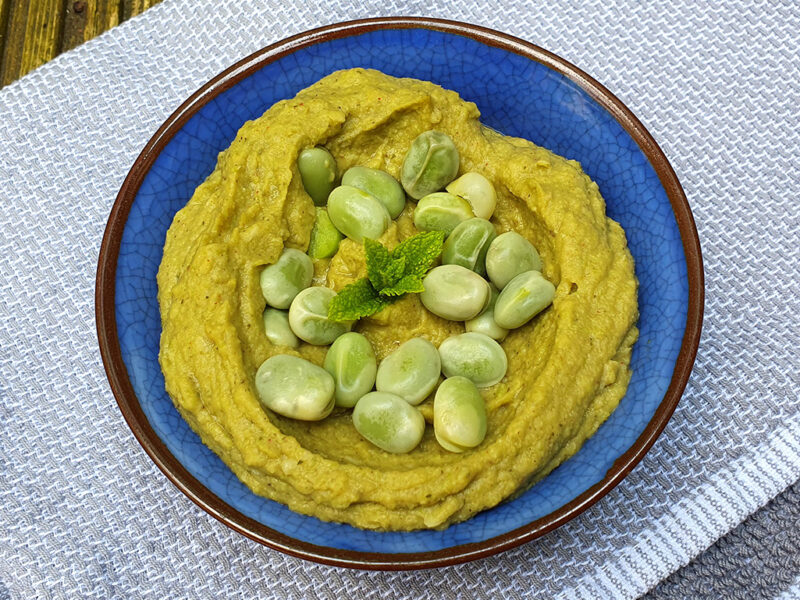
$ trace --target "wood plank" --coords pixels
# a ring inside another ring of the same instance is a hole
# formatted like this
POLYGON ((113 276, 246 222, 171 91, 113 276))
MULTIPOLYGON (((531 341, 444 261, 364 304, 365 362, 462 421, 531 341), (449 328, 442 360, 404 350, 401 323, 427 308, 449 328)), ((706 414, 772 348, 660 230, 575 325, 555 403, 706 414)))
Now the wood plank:
POLYGON ((2 58, 4 54, 5 42, 7 35, 8 19, 11 5, 14 0, 0 0, 0 70, 2 70, 2 58))
POLYGON ((123 12, 123 20, 126 20, 143 12, 147 9, 159 3, 162 0, 124 0, 123 5, 124 5, 123 12))
POLYGON ((100 34, 121 22, 141 13, 162 0, 0 0, 0 86, 10 83, 63 51, 70 49, 100 34))
POLYGON ((122 0, 76 0, 67 2, 64 27, 64 33, 60 47, 61 51, 69 50, 119 24, 122 14, 123 4, 122 0))
POLYGON ((7 33, 5 40, 2 65, 0 72, 0 83, 6 85, 56 56, 59 50, 64 18, 64 9, 63 0, 16 0, 9 10, 7 33))

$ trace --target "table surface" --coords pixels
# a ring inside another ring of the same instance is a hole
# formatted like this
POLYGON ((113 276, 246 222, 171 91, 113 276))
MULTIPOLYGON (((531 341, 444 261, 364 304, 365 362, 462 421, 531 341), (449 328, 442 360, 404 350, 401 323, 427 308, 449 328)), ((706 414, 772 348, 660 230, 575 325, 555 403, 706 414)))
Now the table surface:
POLYGON ((0 0, 0 87, 12 82, 61 53, 97 36, 118 24, 141 13, 162 0, 0 0))
MULTIPOLYGON (((800 481, 695 559, 691 564, 675 573, 651 592, 647 598, 704 597, 721 592, 730 597, 773 597, 789 586, 797 573, 800 556, 797 551, 800 527, 800 481), (759 556, 759 561, 744 560, 750 567, 741 572, 737 580, 735 573, 742 570, 742 556, 759 556), (758 581, 770 583, 754 585, 758 581)), ((5 86, 60 54, 143 12, 162 0, 0 0, 0 87, 5 86)))

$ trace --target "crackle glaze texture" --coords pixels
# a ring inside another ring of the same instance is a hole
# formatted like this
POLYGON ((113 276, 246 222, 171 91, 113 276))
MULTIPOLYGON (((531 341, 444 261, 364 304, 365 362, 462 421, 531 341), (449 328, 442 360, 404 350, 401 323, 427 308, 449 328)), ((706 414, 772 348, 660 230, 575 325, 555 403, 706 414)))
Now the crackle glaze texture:
POLYGON ((206 487, 242 513, 282 533, 317 545, 364 551, 395 553, 435 550, 483 540, 511 531, 558 509, 603 478, 616 459, 631 446, 649 422, 667 389, 682 339, 687 299, 686 268, 678 228, 663 188, 643 153, 618 123, 574 83, 537 62, 457 35, 418 29, 378 31, 318 44, 298 51, 268 65, 208 102, 165 147, 144 181, 129 215, 122 241, 117 269, 116 306, 120 345, 133 387, 153 428, 174 455, 206 487), (164 390, 164 383, 157 359, 160 330, 155 277, 160 262, 165 233, 176 211, 184 205, 198 184, 214 169, 217 153, 227 147, 244 121, 260 116, 274 102, 286 98, 336 69, 354 67, 372 67, 393 75, 430 80, 478 104, 484 124, 507 134, 526 138, 565 157, 576 159, 598 184, 607 204, 607 214, 625 228, 639 279, 640 338, 633 351, 631 384, 617 410, 576 455, 523 495, 443 531, 384 533, 364 531, 295 514, 284 506, 253 495, 199 439, 178 414, 164 390))

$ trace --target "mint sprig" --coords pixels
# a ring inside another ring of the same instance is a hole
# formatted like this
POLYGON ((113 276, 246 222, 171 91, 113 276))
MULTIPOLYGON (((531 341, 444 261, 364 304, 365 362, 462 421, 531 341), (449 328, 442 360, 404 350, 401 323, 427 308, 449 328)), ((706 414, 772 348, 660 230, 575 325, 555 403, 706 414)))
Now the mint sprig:
POLYGON ((401 257, 395 261, 386 247, 376 241, 366 238, 364 241, 364 246, 366 261, 367 277, 375 290, 378 291, 389 288, 395 285, 405 275, 406 261, 405 257, 401 257))
POLYGON ((329 306, 328 318, 332 321, 353 321, 377 313, 393 302, 396 298, 385 297, 378 294, 366 277, 344 287, 332 300, 329 306))
POLYGON ((413 275, 422 278, 427 272, 441 253, 446 235, 443 231, 428 231, 411 236, 396 246, 391 253, 393 259, 405 258, 406 265, 405 275, 413 275))
POLYGON ((355 320, 378 312, 406 293, 418 293, 424 291, 422 281, 424 276, 441 253, 445 237, 444 231, 431 231, 418 234, 406 239, 391 251, 375 240, 365 239, 364 244, 367 272, 367 276, 343 288, 330 303, 328 318, 334 321, 355 320))

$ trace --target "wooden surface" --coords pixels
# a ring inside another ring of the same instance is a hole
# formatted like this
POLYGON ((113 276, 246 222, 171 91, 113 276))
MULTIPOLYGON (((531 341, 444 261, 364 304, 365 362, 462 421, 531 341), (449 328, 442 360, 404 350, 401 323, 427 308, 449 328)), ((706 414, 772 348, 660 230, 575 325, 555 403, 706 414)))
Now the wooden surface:
POLYGON ((51 59, 60 53, 66 51, 157 4, 161 0, 0 0, 0 86, 4 86, 51 59))

